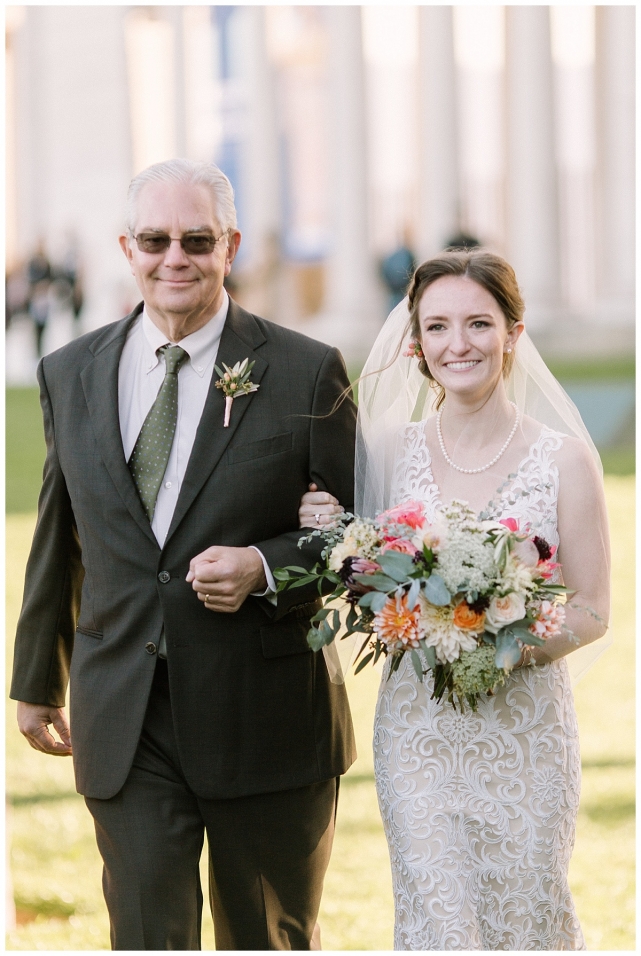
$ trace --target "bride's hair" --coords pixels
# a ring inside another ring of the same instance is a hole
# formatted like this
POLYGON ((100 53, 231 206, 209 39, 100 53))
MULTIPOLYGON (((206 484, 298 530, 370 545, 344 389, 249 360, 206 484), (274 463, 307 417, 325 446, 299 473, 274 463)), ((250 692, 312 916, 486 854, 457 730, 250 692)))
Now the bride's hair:
MULTIPOLYGON (((508 330, 523 319, 525 305, 521 295, 513 268, 501 256, 479 249, 465 251, 459 250, 446 251, 422 264, 416 269, 408 292, 409 300, 408 305, 410 317, 409 326, 412 338, 420 343, 421 337, 418 309, 423 294, 427 287, 440 278, 447 276, 468 277, 480 285, 493 296, 505 318, 508 330)), ((446 393, 433 377, 423 357, 419 361, 419 369, 438 393, 436 408, 441 407, 446 393)), ((514 360, 514 352, 503 355, 503 375, 507 378, 514 360)))

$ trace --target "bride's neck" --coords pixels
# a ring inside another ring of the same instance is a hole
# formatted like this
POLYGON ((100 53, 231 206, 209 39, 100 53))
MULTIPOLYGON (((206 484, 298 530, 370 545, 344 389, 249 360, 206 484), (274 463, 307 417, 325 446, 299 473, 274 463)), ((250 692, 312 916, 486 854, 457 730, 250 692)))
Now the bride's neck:
POLYGON ((472 444, 482 446, 486 440, 496 437, 497 427, 513 423, 514 417, 514 409, 508 399, 502 382, 501 381, 490 395, 482 399, 469 400, 453 394, 447 395, 442 410, 442 427, 455 441, 462 437, 472 444))

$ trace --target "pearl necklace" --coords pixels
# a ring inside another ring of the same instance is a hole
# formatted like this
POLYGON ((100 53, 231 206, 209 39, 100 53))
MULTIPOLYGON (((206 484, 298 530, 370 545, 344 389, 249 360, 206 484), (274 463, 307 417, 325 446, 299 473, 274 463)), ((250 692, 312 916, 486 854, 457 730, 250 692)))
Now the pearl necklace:
POLYGON ((438 441, 443 455, 446 461, 451 467, 460 472, 467 474, 476 474, 485 471, 494 465, 502 456, 510 444, 516 432, 520 419, 518 408, 513 402, 510 402, 515 411, 515 420, 511 431, 507 439, 498 453, 489 463, 484 466, 473 469, 462 468, 454 463, 447 454, 441 428, 442 409, 439 410, 436 417, 436 425, 438 441))

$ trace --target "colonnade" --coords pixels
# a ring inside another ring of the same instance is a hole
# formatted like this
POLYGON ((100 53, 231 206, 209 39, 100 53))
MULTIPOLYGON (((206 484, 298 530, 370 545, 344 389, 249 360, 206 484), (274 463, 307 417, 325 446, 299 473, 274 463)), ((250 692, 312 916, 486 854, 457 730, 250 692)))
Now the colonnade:
MULTIPOLYGON (((86 258, 88 326, 111 320, 133 288, 124 276, 116 241, 127 184, 132 174, 131 77, 126 60, 124 36, 132 7, 26 7, 22 25, 11 33, 13 153, 8 159, 16 181, 15 226, 17 251, 27 252, 41 235, 53 244, 69 224, 76 230, 86 258)), ((560 235, 560 207, 549 6, 510 6, 505 7, 504 136, 500 231, 494 243, 514 264, 527 299, 533 329, 543 329, 569 314, 561 286, 564 250, 560 235)), ((306 323, 306 331, 332 340, 353 354, 366 351, 381 322, 383 307, 372 253, 361 7, 334 5, 322 8, 326 55, 327 246, 324 257, 324 305, 316 320, 306 323)), ((593 314, 581 318, 630 327, 634 304, 634 6, 596 7, 595 117, 594 238, 588 271, 594 278, 593 314)), ((278 122, 277 75, 267 49, 265 7, 236 7, 234 68, 238 75, 228 90, 237 106, 234 123, 240 150, 241 205, 246 243, 243 269, 267 275, 275 259, 274 243, 283 230, 281 144, 278 122)), ((452 7, 423 5, 418 10, 418 169, 415 217, 416 252, 421 259, 437 252, 465 223, 460 154, 460 123, 452 7)), ((153 13, 173 28, 173 154, 191 155, 207 149, 226 132, 214 118, 211 137, 202 136, 202 115, 192 115, 193 56, 188 55, 188 17, 204 18, 204 8, 164 7, 153 13)), ((213 76, 210 112, 224 108, 224 90, 213 76)), ((206 77, 196 82, 196 94, 206 85, 206 77)))

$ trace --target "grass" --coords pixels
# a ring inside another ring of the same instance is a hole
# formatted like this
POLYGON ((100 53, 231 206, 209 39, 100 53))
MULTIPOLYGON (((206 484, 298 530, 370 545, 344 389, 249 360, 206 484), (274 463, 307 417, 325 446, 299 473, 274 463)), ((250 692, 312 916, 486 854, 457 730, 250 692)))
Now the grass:
POLYGON ((42 477, 42 469, 45 458, 45 446, 38 388, 8 388, 6 395, 6 509, 8 513, 28 513, 36 509, 42 477))
MULTIPOLYGON (((630 477, 607 476, 606 486, 613 545, 613 632, 616 642, 575 690, 582 744, 583 784, 576 845, 570 872, 571 886, 589 950, 634 950, 634 781, 634 480, 630 477)), ((7 724, 7 764, 10 853, 15 898, 21 922, 7 937, 8 950, 96 950, 109 948, 108 922, 101 892, 101 864, 93 838, 92 819, 74 788, 71 764, 67 759, 48 757, 31 750, 15 729, 14 704, 10 703, 7 724)), ((326 879, 320 917, 324 948, 337 950, 383 950, 392 948, 393 907, 388 855, 374 793, 371 747, 371 726, 379 674, 367 671, 347 679, 360 757, 342 782, 335 848, 326 879)), ((15 514, 7 519, 7 633, 13 635, 20 602, 23 576, 35 515, 15 514)), ((204 914, 203 949, 214 949, 212 918, 204 914)))

